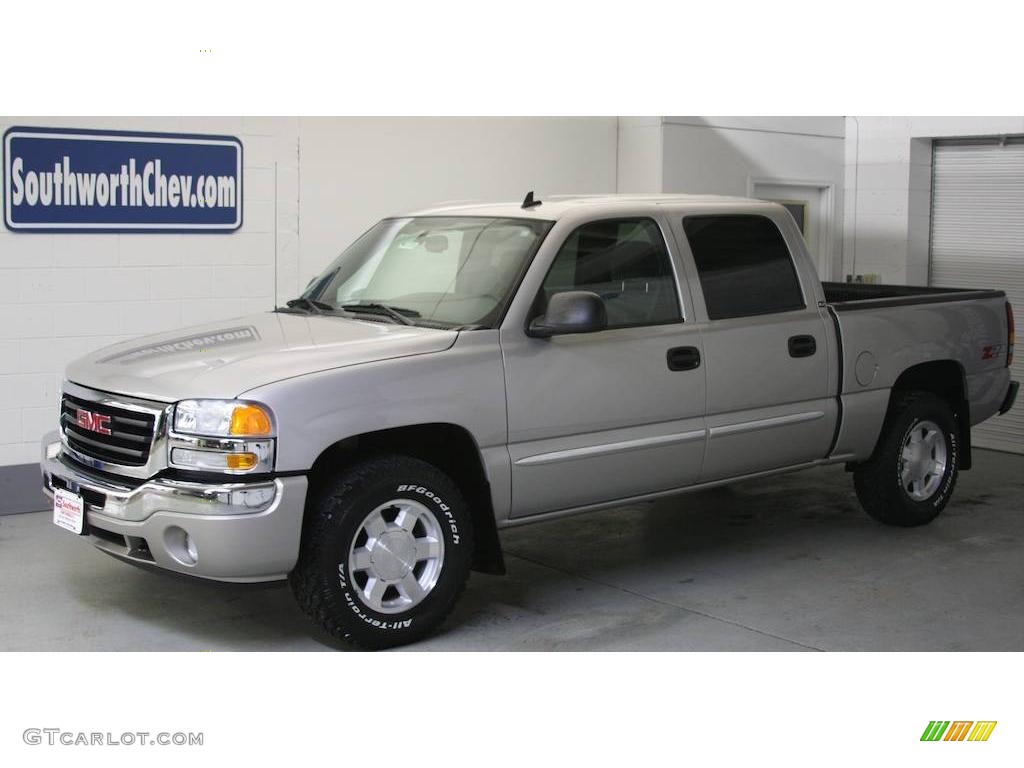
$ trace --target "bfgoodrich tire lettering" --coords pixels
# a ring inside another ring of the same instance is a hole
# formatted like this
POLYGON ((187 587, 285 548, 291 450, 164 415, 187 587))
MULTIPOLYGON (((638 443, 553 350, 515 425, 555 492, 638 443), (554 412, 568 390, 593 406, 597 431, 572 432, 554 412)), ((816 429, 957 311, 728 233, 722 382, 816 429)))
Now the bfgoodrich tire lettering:
POLYGON ((300 607, 328 634, 374 650, 414 642, 442 624, 466 585, 472 558, 471 515, 457 486, 439 469, 421 460, 403 456, 377 456, 352 465, 310 499, 299 561, 289 580, 300 607))
POLYGON ((956 483, 960 458, 959 427, 947 402, 929 392, 916 392, 897 393, 890 408, 879 444, 872 458, 854 469, 854 482, 859 501, 866 512, 875 519, 887 524, 906 527, 926 524, 935 518, 948 502, 956 483), (928 447, 920 444, 919 436, 930 436, 931 443, 928 447), (928 473, 929 467, 936 470, 934 478, 928 473))

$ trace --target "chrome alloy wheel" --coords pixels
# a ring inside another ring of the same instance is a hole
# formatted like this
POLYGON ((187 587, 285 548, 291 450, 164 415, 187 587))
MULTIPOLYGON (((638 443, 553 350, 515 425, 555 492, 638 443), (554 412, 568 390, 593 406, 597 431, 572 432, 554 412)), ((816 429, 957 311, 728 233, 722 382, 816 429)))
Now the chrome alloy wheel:
POLYGON ((408 499, 394 499, 378 506, 367 515, 358 528, 349 555, 349 573, 361 600, 372 610, 387 614, 400 613, 418 605, 436 585, 443 565, 444 543, 441 525, 433 512, 421 503, 408 499))
POLYGON ((923 420, 914 424, 908 432, 901 451, 900 464, 901 485, 911 498, 917 501, 923 501, 931 497, 939 488, 946 471, 948 450, 946 439, 940 427, 932 421, 923 420))

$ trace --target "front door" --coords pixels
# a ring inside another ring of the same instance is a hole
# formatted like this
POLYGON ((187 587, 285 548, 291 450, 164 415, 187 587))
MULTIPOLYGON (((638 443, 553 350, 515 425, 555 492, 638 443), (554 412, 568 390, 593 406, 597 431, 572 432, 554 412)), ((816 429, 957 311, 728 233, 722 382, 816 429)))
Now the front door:
POLYGON ((561 291, 586 290, 601 295, 607 310, 609 327, 601 332, 530 339, 521 328, 503 329, 502 342, 507 388, 509 446, 512 462, 512 503, 515 517, 579 507, 686 485, 699 478, 705 444, 704 409, 706 391, 700 328, 683 318, 675 267, 659 222, 647 217, 595 221, 581 225, 568 235, 555 256, 534 304, 533 316, 543 313, 550 296, 561 291))

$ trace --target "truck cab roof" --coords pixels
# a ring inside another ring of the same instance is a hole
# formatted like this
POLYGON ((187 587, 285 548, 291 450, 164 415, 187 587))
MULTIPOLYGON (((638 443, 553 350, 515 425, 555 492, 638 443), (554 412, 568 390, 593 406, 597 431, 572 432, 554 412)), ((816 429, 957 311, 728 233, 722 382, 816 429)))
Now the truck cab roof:
POLYGON ((553 195, 536 199, 539 204, 524 208, 522 201, 493 202, 465 201, 455 201, 405 214, 412 216, 485 216, 535 219, 549 221, 555 221, 566 216, 583 212, 612 215, 635 211, 638 207, 655 206, 696 209, 729 206, 737 211, 760 210, 780 208, 777 204, 750 198, 713 195, 669 194, 603 194, 599 195, 553 195))

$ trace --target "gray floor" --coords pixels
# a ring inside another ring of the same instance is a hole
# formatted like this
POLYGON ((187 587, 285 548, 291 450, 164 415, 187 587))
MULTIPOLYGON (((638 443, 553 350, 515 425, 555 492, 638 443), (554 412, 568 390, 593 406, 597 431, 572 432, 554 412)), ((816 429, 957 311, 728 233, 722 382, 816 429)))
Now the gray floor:
MULTIPOLYGON (((440 633, 415 649, 502 650, 1024 650, 1024 457, 978 451, 973 471, 962 474, 951 504, 937 521, 923 529, 890 529, 870 521, 858 508, 848 474, 832 467, 507 531, 504 537, 509 574, 504 577, 473 575, 463 601, 440 633)), ((50 524, 48 511, 0 517, 0 650, 330 650, 327 639, 312 635, 284 587, 241 587, 206 584, 145 572, 113 560, 50 524)))

